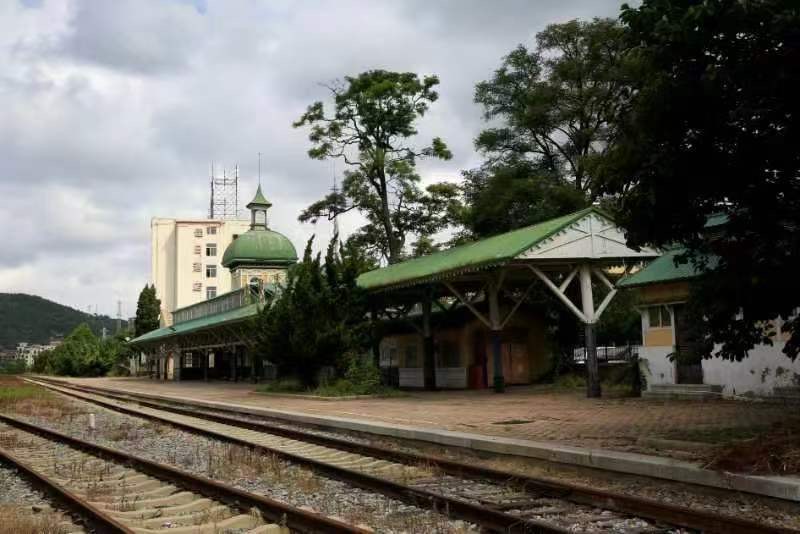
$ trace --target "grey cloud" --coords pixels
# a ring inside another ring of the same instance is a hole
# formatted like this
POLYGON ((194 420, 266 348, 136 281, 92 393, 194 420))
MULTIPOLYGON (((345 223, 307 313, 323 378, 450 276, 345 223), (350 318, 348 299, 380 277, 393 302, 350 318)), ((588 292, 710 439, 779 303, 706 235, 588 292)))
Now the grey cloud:
MULTIPOLYGON (((115 313, 115 299, 134 305, 139 289, 149 278, 149 221, 152 216, 204 216, 208 200, 208 164, 241 165, 241 197, 246 200, 255 187, 257 152, 263 152, 263 185, 274 204, 271 222, 301 249, 312 232, 323 246, 331 232, 327 221, 315 225, 297 223, 298 211, 325 193, 331 185, 333 163, 308 160, 307 131, 290 126, 310 102, 328 97, 320 83, 375 67, 440 75, 440 99, 420 124, 420 145, 438 134, 447 141, 456 157, 450 162, 428 161, 419 166, 425 182, 454 178, 480 161, 471 143, 484 123, 472 97, 475 83, 490 76, 504 54, 521 42, 529 42, 548 22, 617 14, 617 2, 522 1, 486 2, 477 0, 374 2, 356 0, 293 2, 155 0, 50 0, 33 10, 18 4, 0 5, 0 110, 0 225, 14 228, 14 238, 0 261, 0 291, 31 291, 78 307, 99 304, 102 312, 115 313)), ((341 221, 345 233, 362 224, 355 213, 341 221)))
POLYGON ((108 68, 125 70, 149 75, 178 71, 188 66, 202 44, 206 22, 202 13, 189 3, 169 1, 147 0, 115 0, 111 2, 104 1, 82 0, 75 6, 71 21, 71 31, 56 46, 56 52, 80 61, 95 63, 108 68))

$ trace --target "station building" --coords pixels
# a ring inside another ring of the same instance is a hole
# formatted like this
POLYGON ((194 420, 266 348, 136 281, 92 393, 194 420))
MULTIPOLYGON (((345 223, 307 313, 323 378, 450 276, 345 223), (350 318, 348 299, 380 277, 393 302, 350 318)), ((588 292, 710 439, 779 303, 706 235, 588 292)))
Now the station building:
POLYGON ((226 282, 231 291, 211 296, 205 300, 172 310, 169 324, 131 340, 131 345, 147 354, 147 367, 151 377, 168 380, 195 379, 255 379, 264 375, 263 360, 252 355, 255 342, 252 336, 252 322, 264 307, 267 296, 279 291, 286 280, 287 270, 297 262, 297 252, 287 236, 268 228, 268 211, 272 205, 264 196, 259 185, 255 197, 247 206, 251 213, 249 229, 230 241, 222 255, 221 266, 228 270, 226 282))
MULTIPOLYGON (((618 290, 611 281, 659 254, 649 249, 633 250, 626 246, 624 235, 609 216, 594 206, 565 216, 362 274, 357 283, 369 293, 373 320, 382 325, 383 337, 373 351, 393 385, 411 388, 493 388, 502 392, 507 384, 530 384, 549 371, 552 364, 544 315, 547 311, 529 304, 533 288, 550 292, 585 325, 587 339, 594 339, 594 326, 618 290)), ((265 376, 264 364, 269 355, 257 355, 252 323, 264 307, 267 295, 280 291, 288 270, 298 260, 295 248, 285 236, 268 228, 267 211, 271 205, 259 190, 248 206, 251 212, 250 228, 227 246, 221 264, 229 270, 231 291, 173 311, 171 324, 138 337, 130 342, 147 355, 150 375, 162 379, 257 379, 265 376)), ((598 370, 589 357, 586 365, 589 372, 598 370)))

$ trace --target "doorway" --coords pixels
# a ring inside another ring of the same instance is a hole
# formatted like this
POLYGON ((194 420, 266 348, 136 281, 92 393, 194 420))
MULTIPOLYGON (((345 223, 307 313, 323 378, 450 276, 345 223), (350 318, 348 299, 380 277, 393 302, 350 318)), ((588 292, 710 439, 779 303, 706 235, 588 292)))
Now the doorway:
POLYGON ((691 325, 687 318, 685 305, 681 304, 672 306, 674 318, 676 359, 675 363, 676 379, 676 384, 703 384, 702 355, 698 349, 699 345, 695 340, 691 330, 691 325))

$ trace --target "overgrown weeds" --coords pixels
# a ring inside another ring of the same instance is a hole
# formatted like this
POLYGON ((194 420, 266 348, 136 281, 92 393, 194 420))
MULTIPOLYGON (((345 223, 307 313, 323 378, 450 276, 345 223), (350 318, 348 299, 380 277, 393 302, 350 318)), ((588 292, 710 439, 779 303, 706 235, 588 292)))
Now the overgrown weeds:
POLYGON ((69 531, 62 523, 63 519, 61 514, 50 510, 46 510, 36 513, 29 509, 16 506, 6 505, 0 505, 0 531, 17 534, 65 534, 69 531))
POLYGON ((80 408, 39 386, 28 384, 16 379, 4 380, 0 390, 0 408, 3 412, 26 416, 36 416, 49 419, 60 419, 84 412, 80 408))

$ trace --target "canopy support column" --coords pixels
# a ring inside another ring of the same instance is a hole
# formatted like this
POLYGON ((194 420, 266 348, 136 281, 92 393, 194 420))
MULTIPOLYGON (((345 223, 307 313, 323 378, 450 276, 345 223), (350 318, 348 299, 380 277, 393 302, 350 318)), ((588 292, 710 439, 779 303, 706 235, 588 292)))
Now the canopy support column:
POLYGON ((591 268, 588 264, 584 264, 579 267, 580 273, 580 282, 582 309, 583 313, 586 318, 585 325, 585 345, 587 356, 586 361, 587 383, 587 397, 592 398, 600 397, 601 395, 594 328, 596 320, 592 289, 592 272, 591 268))
POLYGON ((233 347, 233 350, 231 352, 231 380, 234 382, 238 382, 238 347, 233 347))
POLYGON ((502 355, 501 333, 503 326, 500 316, 499 303, 499 293, 501 281, 495 277, 491 277, 487 286, 489 310, 489 320, 491 327, 491 339, 493 358, 493 379, 494 391, 502 394, 505 390, 505 385, 502 355))
POLYGON ((207 382, 208 381, 209 361, 209 349, 205 349, 202 351, 203 369, 203 380, 207 382))
POLYGON ((370 339, 371 343, 371 351, 374 364, 376 368, 380 369, 380 344, 381 340, 378 334, 378 330, 379 326, 378 321, 378 314, 377 309, 374 303, 371 303, 369 312, 371 325, 370 339))
POLYGON ((177 363, 176 360, 175 355, 173 355, 173 381, 181 381, 181 372, 183 365, 183 350, 178 348, 177 353, 177 363))
POLYGON ((430 288, 426 288, 424 292, 422 303, 422 323, 423 345, 423 369, 424 385, 425 389, 431 391, 436 389, 435 363, 434 344, 433 334, 431 326, 432 298, 432 294, 430 288))

